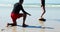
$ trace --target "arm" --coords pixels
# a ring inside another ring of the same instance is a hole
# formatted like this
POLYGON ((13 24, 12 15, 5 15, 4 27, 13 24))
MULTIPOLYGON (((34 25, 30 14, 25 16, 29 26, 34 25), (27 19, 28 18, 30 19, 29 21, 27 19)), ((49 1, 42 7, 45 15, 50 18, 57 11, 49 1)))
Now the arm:
POLYGON ((22 6, 21 9, 22 7, 22 12, 26 14, 31 15, 25 11, 24 10, 22 6))

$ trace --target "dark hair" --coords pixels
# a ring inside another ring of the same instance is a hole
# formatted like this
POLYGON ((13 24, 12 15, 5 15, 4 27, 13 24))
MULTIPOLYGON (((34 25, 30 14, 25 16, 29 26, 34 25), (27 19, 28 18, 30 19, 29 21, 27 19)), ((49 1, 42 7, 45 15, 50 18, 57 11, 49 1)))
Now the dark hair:
POLYGON ((19 0, 20 4, 21 3, 25 0, 19 0))

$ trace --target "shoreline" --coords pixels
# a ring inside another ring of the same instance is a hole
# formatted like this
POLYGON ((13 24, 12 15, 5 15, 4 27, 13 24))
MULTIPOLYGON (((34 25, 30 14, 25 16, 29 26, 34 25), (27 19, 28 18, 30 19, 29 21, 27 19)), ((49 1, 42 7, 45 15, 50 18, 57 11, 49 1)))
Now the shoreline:
MULTIPOLYGON (((23 4, 24 7, 40 7, 42 5, 40 4, 23 4)), ((1 7, 13 7, 15 5, 13 4, 0 4, 1 7)), ((60 5, 48 4, 46 4, 46 7, 60 7, 60 5)))

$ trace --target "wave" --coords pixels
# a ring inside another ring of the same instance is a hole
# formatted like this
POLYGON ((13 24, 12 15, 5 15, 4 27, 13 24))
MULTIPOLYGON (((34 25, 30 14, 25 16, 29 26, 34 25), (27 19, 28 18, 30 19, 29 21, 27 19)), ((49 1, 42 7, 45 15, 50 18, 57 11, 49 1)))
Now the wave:
MULTIPOLYGON (((23 4, 24 7, 40 7, 42 5, 40 4, 23 4)), ((46 4, 46 7, 60 7, 60 4, 46 4)), ((14 4, 0 4, 0 6, 5 7, 13 7, 14 4)))

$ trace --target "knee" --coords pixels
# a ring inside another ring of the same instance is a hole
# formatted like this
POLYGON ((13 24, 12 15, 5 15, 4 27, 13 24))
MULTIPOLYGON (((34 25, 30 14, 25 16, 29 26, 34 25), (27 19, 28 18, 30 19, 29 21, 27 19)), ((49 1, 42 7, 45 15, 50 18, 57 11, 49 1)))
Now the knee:
POLYGON ((23 16, 27 16, 27 14, 23 14, 23 16))
POLYGON ((46 13, 45 9, 43 13, 46 13))
POLYGON ((28 14, 23 14, 26 15, 28 14))
POLYGON ((44 9, 44 14, 46 11, 44 7, 44 9))

